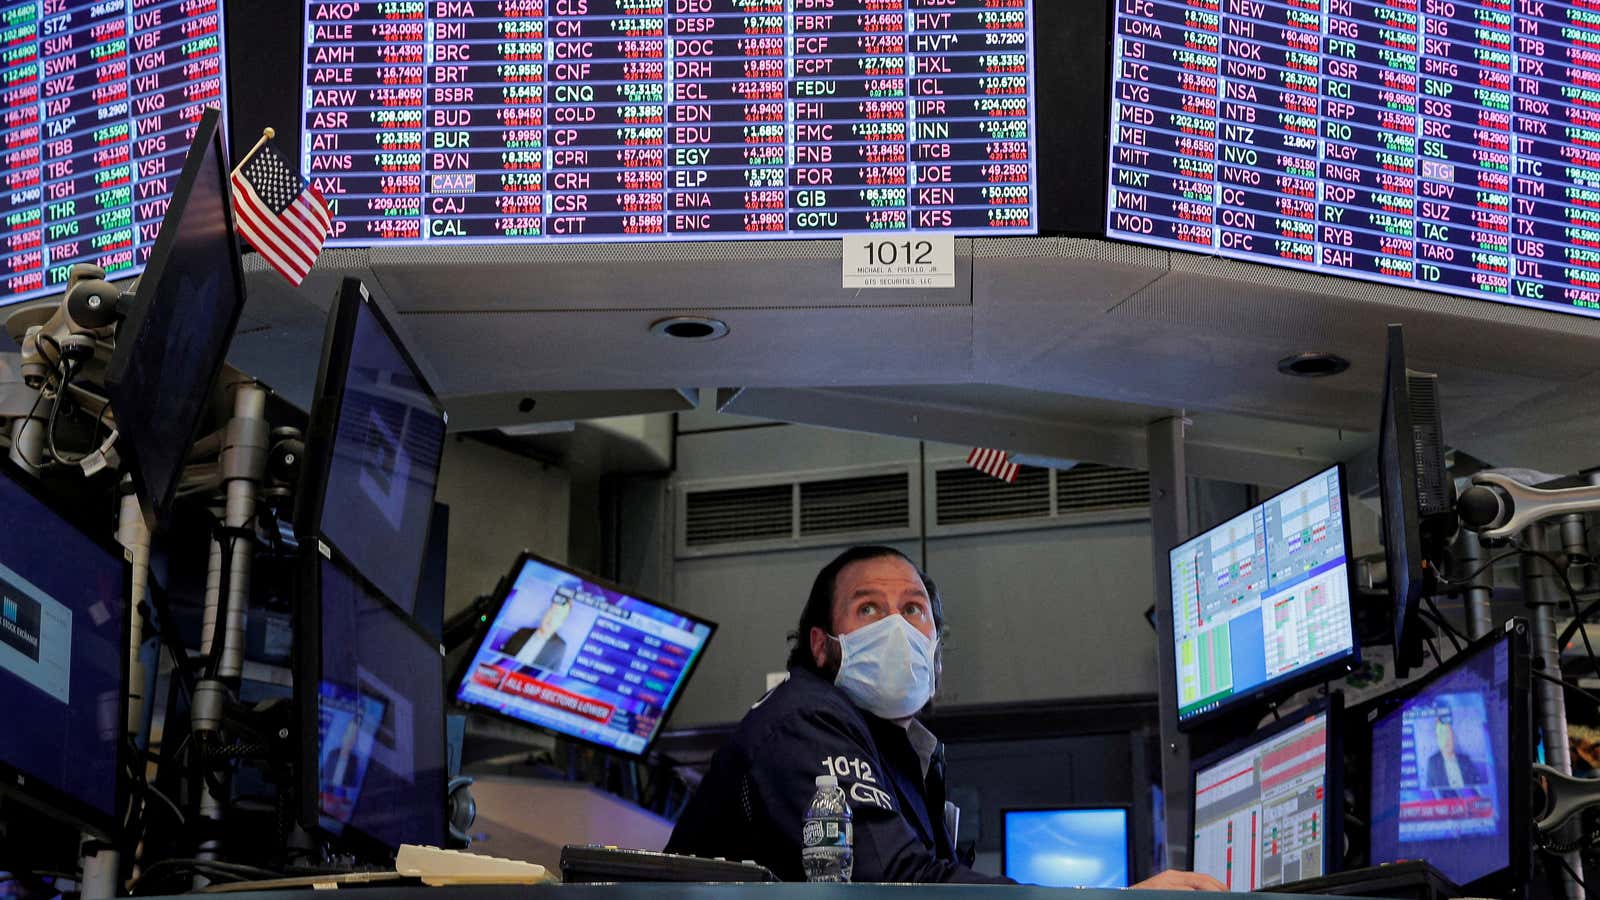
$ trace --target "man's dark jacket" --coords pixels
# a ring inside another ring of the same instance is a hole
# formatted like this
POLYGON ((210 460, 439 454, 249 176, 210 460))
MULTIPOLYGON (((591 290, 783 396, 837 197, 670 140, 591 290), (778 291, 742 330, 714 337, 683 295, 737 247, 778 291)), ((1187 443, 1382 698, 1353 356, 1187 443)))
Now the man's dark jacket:
POLYGON ((795 669, 789 679, 756 704, 738 726, 730 742, 716 754, 703 781, 678 822, 667 847, 667 852, 759 862, 785 881, 804 880, 801 858, 802 823, 819 775, 835 775, 848 796, 853 815, 854 882, 919 882, 1011 883, 1006 879, 981 875, 958 863, 944 817, 945 787, 942 745, 934 754, 927 775, 904 727, 861 711, 832 683, 809 671, 795 669))

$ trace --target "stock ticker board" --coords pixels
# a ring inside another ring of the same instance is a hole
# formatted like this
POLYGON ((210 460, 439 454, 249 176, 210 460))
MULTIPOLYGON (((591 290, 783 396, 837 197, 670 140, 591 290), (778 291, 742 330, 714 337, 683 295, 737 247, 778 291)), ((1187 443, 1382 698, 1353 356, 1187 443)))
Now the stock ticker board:
POLYGON ((821 237, 864 231, 943 230, 966 234, 1037 234, 1031 0, 504 0, 341 2, 306 3, 302 169, 335 208, 332 244, 644 240, 821 237))
POLYGON ((4 155, 4 247, 0 249, 0 273, 5 279, 4 303, 61 291, 73 263, 95 263, 115 279, 138 273, 146 263, 198 120, 206 106, 223 106, 224 82, 221 0, 8 0, 0 6, 0 148, 4 155))
POLYGON ((1600 314, 1600 3, 1535 0, 1116 0, 1107 234, 1129 240, 1560 311, 1600 314))

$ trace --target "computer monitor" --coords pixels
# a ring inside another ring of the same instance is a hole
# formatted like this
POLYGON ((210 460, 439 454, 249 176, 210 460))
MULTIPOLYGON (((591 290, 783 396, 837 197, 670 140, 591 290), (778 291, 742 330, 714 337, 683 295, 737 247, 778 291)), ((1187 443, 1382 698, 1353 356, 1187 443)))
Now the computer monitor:
POLYGON ((1530 645, 1525 622, 1514 618, 1499 632, 1471 645, 1424 678, 1388 699, 1372 725, 1370 782, 1371 864, 1376 865, 1409 859, 1423 859, 1475 896, 1504 896, 1527 886, 1533 838, 1529 797, 1530 769, 1534 743, 1531 707, 1530 645))
POLYGON ((390 600, 412 615, 433 509, 446 425, 444 409, 390 322, 357 278, 345 278, 329 315, 307 442, 307 459, 297 501, 296 530, 302 541, 318 536, 329 542, 390 600))
POLYGON ((1417 621, 1421 600, 1434 592, 1438 580, 1433 561, 1440 559, 1455 529, 1454 490, 1445 461, 1436 375, 1411 370, 1406 367, 1402 325, 1389 325, 1383 400, 1379 431, 1378 463, 1388 592, 1394 620, 1393 631, 1397 675, 1404 675, 1422 662, 1422 640, 1417 621))
POLYGON ((383 858, 404 843, 442 846, 446 835, 446 768, 443 661, 438 644, 348 567, 348 563, 320 541, 303 551, 301 584, 297 599, 297 665, 295 691, 302 733, 299 766, 300 821, 362 855, 383 858))
POLYGON ((1022 883, 1058 887, 1127 888, 1131 881, 1132 866, 1131 815, 1127 805, 1105 805, 1002 810, 1002 874, 1022 883))
POLYGON ((1349 530, 1343 469, 1335 465, 1169 551, 1179 726, 1185 728, 1275 692, 1282 694, 1350 667, 1358 653, 1351 607, 1349 530))
POLYGON ((524 552, 502 584, 495 613, 455 681, 454 698, 460 703, 627 755, 643 756, 665 722, 717 627, 714 623, 631 594, 622 588, 524 552))
POLYGON ((0 727, 0 790, 45 814, 111 837, 121 805, 121 756, 126 725, 128 597, 131 591, 131 571, 120 548, 62 514, 31 487, 31 478, 8 462, 0 461, 0 596, 0 700, 6 724, 0 727))
POLYGON ((1339 694, 1335 694, 1198 760, 1191 765, 1192 871, 1212 876, 1234 891, 1243 892, 1274 887, 1336 871, 1342 858, 1342 797, 1339 694))
POLYGON ((144 273, 137 282, 134 304, 117 331, 116 344, 105 379, 120 436, 118 451, 125 461, 147 521, 153 530, 166 520, 191 446, 222 367, 246 297, 229 187, 229 170, 218 110, 210 108, 197 121, 193 140, 144 273))

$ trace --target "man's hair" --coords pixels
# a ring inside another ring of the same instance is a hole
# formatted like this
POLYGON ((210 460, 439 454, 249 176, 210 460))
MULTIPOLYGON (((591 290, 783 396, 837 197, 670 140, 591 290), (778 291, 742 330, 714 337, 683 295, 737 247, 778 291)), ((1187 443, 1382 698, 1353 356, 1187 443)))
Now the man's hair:
POLYGON ((821 628, 825 633, 833 634, 832 611, 837 578, 844 568, 852 563, 883 558, 897 558, 907 563, 918 575, 927 591, 936 632, 942 632, 944 621, 941 599, 935 583, 910 558, 900 551, 887 546, 856 546, 847 549, 825 566, 817 575, 795 631, 788 636, 792 646, 787 665, 790 669, 803 669, 818 674, 823 674, 816 663, 811 650, 809 634, 813 627, 821 628))

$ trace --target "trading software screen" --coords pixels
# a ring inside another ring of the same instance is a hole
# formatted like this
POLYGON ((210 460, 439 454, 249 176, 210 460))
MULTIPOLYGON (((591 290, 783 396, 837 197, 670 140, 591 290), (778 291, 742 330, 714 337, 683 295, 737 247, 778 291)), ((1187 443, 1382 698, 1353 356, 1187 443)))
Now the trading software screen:
POLYGON ((1172 550, 1170 560, 1180 719, 1219 709, 1228 699, 1329 660, 1355 653, 1347 568, 1344 497, 1338 468, 1323 472, 1172 550))
POLYGON ((0 10, 0 148, 4 158, 1 214, 5 243, 0 248, 0 275, 5 281, 0 303, 61 291, 73 263, 101 265, 112 279, 135 275, 145 266, 203 108, 225 106, 222 3, 217 0, 8 0, 0 10))
POLYGON ((1277 0, 1130 0, 1115 5, 1108 234, 1130 240, 1567 312, 1600 313, 1600 33, 1593 3, 1513 0, 1281 2, 1277 0))
POLYGON ((971 234, 1037 233, 1032 0, 464 0, 460 2, 325 2, 306 2, 302 169, 333 205, 332 246, 394 242, 575 241, 822 237, 862 231, 922 229, 971 234))
POLYGON ((118 714, 122 691, 121 663, 125 650, 120 641, 126 613, 126 570, 122 557, 83 536, 5 475, 0 473, 0 506, 6 523, 0 527, 0 697, 7 724, 0 728, 0 764, 16 771, 16 784, 25 789, 30 781, 46 785, 110 819, 116 813, 117 746, 125 727, 118 714))
POLYGON ((1192 859, 1194 871, 1213 876, 1233 891, 1251 891, 1324 874, 1325 801, 1327 777, 1328 725, 1325 711, 1267 740, 1197 771, 1194 782, 1194 839, 1192 859))
POLYGON ((417 585, 429 529, 446 428, 444 416, 366 300, 358 303, 354 334, 323 501, 319 530, 389 599, 409 614, 415 610, 417 585))
POLYGON ((1371 807, 1372 813, 1371 857, 1373 865, 1405 859, 1426 859, 1452 880, 1462 886, 1511 865, 1508 764, 1510 721, 1509 647, 1504 640, 1495 642, 1373 724, 1372 741, 1371 807))
POLYGON ((321 827, 336 835, 351 827, 392 848, 408 842, 438 847, 445 837, 446 770, 444 732, 444 663, 437 644, 421 636, 406 620, 331 560, 320 559, 321 678, 319 685, 318 807, 321 827))
POLYGON ((1004 867, 1006 876, 1023 883, 1060 887, 1126 888, 1129 884, 1129 831, 1128 810, 1123 808, 1078 809, 1006 810, 1003 815, 1004 867))
POLYGON ((485 707, 517 719, 629 753, 641 753, 650 742, 712 633, 711 625, 591 583, 573 574, 531 559, 525 562, 456 691, 458 701, 485 707))

